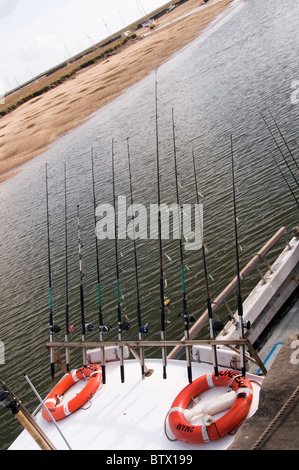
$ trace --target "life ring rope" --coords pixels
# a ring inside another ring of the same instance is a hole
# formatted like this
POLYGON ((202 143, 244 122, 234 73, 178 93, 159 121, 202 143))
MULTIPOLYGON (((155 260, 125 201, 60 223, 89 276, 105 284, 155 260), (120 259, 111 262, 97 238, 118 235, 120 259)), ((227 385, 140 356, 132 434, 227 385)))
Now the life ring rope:
POLYGON ((167 432, 167 421, 170 411, 171 410, 169 410, 166 415, 164 421, 164 431, 166 436, 169 441, 174 442, 178 440, 176 437, 173 439, 170 438, 167 432))

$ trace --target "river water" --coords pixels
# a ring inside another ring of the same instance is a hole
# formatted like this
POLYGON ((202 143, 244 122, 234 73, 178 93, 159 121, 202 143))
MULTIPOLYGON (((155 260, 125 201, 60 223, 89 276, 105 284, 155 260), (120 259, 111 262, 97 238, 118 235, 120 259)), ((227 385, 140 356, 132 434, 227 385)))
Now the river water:
MULTIPOLYGON (((276 2, 269 0, 239 0, 199 38, 178 53, 158 70, 157 77, 161 201, 168 204, 176 202, 171 112, 174 108, 180 195, 181 203, 194 205, 196 201, 191 153, 195 153, 198 182, 204 214, 204 237, 208 252, 207 259, 212 299, 216 297, 235 275, 230 136, 233 135, 240 258, 242 268, 256 251, 283 225, 290 231, 298 221, 295 201, 272 160, 271 151, 281 163, 293 191, 297 188, 260 114, 264 115, 279 138, 267 109, 273 114, 294 155, 298 158, 299 131, 298 126, 299 105, 291 85, 298 78, 298 38, 299 6, 297 0, 283 0, 276 2)), ((127 137, 130 145, 134 202, 144 205, 149 214, 149 204, 157 203, 155 109, 155 76, 154 72, 113 102, 97 112, 84 125, 62 137, 44 154, 24 166, 23 171, 0 186, 1 221, 0 230, 1 256, 1 318, 0 337, 5 349, 5 364, 0 366, 1 375, 32 412, 37 403, 23 376, 25 371, 42 396, 54 385, 50 377, 49 355, 44 345, 49 337, 48 267, 47 252, 45 177, 45 163, 48 163, 52 277, 54 322, 60 324, 62 330, 54 339, 64 338, 65 295, 64 162, 67 170, 68 249, 70 322, 76 328, 70 339, 77 341, 81 337, 78 251, 76 207, 80 205, 81 238, 84 244, 82 262, 86 321, 96 325, 94 333, 89 333, 86 338, 92 342, 98 339, 97 287, 91 168, 91 147, 94 153, 97 204, 103 203, 112 204, 111 145, 114 138, 116 196, 126 196, 128 207, 130 198, 127 151, 127 137)), ((159 281, 159 248, 157 240, 145 239, 137 242, 142 321, 149 328, 148 339, 157 339, 160 334, 159 281)), ((179 248, 178 239, 163 240, 163 258, 165 295, 171 300, 166 312, 166 338, 181 338, 184 332, 180 316, 182 299, 179 248)), ((123 334, 125 339, 137 339, 136 296, 133 242, 122 233, 118 248, 119 258, 122 319, 131 323, 131 329, 123 334)), ((117 339, 117 307, 114 240, 107 240, 99 243, 104 322, 113 326, 106 339, 117 339)), ((200 251, 184 249, 184 258, 188 313, 198 317, 205 309, 205 292, 200 251)), ((20 431, 20 426, 7 410, 0 409, 0 449, 6 449, 20 431)), ((81 353, 72 353, 71 367, 81 366, 81 353)), ((258 280, 250 278, 243 287, 244 297, 258 280)), ((297 170, 285 147, 281 146, 293 172, 297 170)), ((224 321, 227 317, 227 310, 220 310, 219 315, 224 321)), ((208 338, 208 331, 203 329, 201 337, 208 338)), ((229 308, 237 307, 232 297, 229 308)), ((273 257, 282 249, 282 245, 273 252, 273 257)))

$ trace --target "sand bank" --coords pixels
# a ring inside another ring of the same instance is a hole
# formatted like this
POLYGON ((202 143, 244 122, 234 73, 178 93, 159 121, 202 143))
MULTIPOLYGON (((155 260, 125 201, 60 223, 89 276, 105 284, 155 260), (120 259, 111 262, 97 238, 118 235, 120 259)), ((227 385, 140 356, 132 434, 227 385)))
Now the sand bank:
POLYGON ((140 38, 107 59, 79 72, 70 79, 57 87, 34 99, 23 104, 18 108, 0 119, 0 182, 12 176, 18 171, 18 167, 43 152, 61 135, 76 127, 88 119, 93 112, 112 101, 129 87, 137 82, 170 58, 174 53, 198 37, 207 26, 220 14, 229 7, 231 0, 225 0, 211 1, 199 8, 201 0, 190 0, 161 17, 156 23, 156 29, 144 38, 140 36, 149 30, 137 31, 140 38), (188 16, 179 18, 189 12, 194 12, 188 16))

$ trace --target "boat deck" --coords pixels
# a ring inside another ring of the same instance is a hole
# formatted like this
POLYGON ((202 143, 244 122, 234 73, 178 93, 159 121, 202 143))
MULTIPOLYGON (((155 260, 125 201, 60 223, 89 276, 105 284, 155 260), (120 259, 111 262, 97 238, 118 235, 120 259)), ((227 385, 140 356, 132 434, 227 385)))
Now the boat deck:
MULTIPOLYGON (((152 375, 142 380, 141 376, 140 365, 136 360, 125 361, 125 382, 121 384, 120 379, 119 362, 107 363, 107 384, 100 389, 88 403, 68 417, 57 422, 72 450, 132 450, 136 451, 149 450, 173 450, 180 451, 226 449, 233 441, 236 435, 227 435, 220 439, 206 444, 190 444, 175 440, 167 425, 167 438, 164 428, 165 418, 177 394, 188 384, 185 361, 169 360, 167 366, 167 379, 162 379, 162 361, 158 359, 150 359, 145 361, 149 369, 155 369, 152 375)), ((66 445, 53 423, 46 422, 39 413, 37 417, 38 423, 58 450, 68 449, 66 445)), ((38 449, 38 446, 25 429, 9 449, 13 450, 24 449, 29 450, 38 449)), ((193 379, 213 371, 213 367, 208 364, 200 364, 192 363, 193 379)), ((260 386, 254 380, 253 384, 254 396, 249 415, 254 413, 258 405, 260 386)), ((201 394, 201 399, 205 400, 204 394, 213 393, 207 399, 213 398, 217 394, 222 394, 226 392, 225 387, 215 387, 201 394)), ((82 380, 72 387, 72 393, 76 393, 75 387, 82 387, 82 380)))

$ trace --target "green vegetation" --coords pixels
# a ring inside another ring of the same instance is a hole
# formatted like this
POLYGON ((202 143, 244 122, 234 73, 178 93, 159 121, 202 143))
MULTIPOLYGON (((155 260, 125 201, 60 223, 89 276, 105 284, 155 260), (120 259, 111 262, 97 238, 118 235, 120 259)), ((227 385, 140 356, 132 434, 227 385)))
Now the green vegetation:
POLYGON ((6 115, 24 103, 37 97, 58 86, 64 82, 69 79, 82 69, 86 68, 94 64, 99 61, 104 59, 114 54, 116 50, 125 45, 128 41, 132 41, 137 37, 135 33, 127 37, 117 40, 113 45, 109 45, 110 47, 101 51, 101 52, 93 57, 86 60, 82 62, 68 72, 56 78, 48 84, 42 87, 31 92, 19 99, 15 102, 10 104, 6 107, 0 110, 0 115, 1 117, 6 115))

